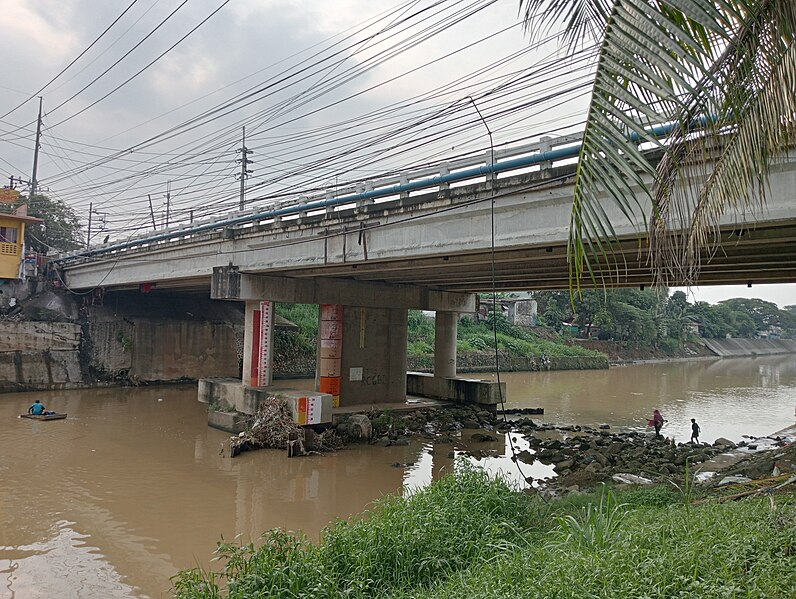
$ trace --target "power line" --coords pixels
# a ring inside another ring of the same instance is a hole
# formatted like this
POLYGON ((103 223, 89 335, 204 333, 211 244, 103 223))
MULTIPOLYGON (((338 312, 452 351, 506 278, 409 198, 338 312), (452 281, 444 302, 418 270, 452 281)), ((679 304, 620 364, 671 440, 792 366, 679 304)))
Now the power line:
MULTIPOLYGON (((91 108, 117 91, 132 81, 157 62, 187 38, 208 21, 225 6, 231 1, 229 0, 223 0, 225 1, 189 31, 163 52, 133 75, 98 99, 70 116, 56 123, 53 127, 56 127, 76 117, 91 108)), ((184 0, 183 4, 178 7, 175 11, 182 7, 188 0, 184 0)))
POLYGON ((118 15, 94 41, 88 46, 56 75, 24 101, 1 116, 0 119, 4 119, 26 103, 37 96, 64 73, 92 48, 104 35, 110 31, 113 27, 139 0, 132 0, 132 2, 126 7, 122 13, 118 15))

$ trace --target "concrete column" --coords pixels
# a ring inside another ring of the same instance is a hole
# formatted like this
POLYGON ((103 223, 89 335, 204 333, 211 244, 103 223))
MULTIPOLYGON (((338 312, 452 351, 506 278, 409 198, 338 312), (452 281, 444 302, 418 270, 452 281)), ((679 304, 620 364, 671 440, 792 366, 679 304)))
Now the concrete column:
POLYGON ((435 319, 435 341, 434 364, 434 376, 451 378, 456 376, 456 349, 458 318, 458 313, 454 312, 449 312, 437 311, 435 319))
POLYGON ((373 308, 354 306, 344 306, 344 329, 342 339, 340 406, 397 402, 403 403, 406 399, 406 388, 407 310, 400 308, 373 308))
POLYGON ((243 348, 243 372, 242 381, 244 385, 255 387, 263 387, 271 385, 273 370, 273 303, 260 301, 245 301, 244 339, 243 348))

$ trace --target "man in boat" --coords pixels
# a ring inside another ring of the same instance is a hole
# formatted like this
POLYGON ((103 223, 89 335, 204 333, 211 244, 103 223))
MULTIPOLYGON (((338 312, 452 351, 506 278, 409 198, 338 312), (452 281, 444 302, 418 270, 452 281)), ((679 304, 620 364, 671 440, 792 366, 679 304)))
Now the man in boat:
POLYGON ((43 404, 38 399, 28 408, 28 413, 34 415, 44 415, 46 410, 43 404))

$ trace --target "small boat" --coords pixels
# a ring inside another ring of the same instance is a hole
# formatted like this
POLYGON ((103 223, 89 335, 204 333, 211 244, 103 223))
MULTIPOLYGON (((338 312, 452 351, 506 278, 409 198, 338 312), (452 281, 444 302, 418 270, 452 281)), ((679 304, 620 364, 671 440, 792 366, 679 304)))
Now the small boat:
POLYGON ((22 418, 26 418, 36 420, 58 420, 67 418, 67 413, 55 413, 53 414, 43 414, 39 415, 27 414, 23 414, 18 417, 22 418))

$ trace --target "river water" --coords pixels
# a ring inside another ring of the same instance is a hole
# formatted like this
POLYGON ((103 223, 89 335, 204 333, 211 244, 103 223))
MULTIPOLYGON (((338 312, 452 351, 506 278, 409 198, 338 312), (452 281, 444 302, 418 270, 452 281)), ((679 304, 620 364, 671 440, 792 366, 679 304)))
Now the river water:
MULTIPOLYGON (((232 460, 219 453, 227 434, 206 427, 206 406, 197 403, 194 385, 150 388, 100 389, 35 394, 0 395, 0 599, 31 599, 61 597, 142 598, 169 596, 169 577, 182 568, 209 565, 216 541, 240 536, 245 542, 274 527, 305 531, 313 539, 330 520, 358 513, 382 495, 422 486, 454 467, 450 446, 415 443, 402 447, 355 447, 328 456, 287 459, 281 451, 250 452, 232 460), (40 422, 17 418, 37 396, 51 409, 69 413, 68 420, 40 422)), ((796 400, 796 359, 789 357, 635 365, 598 371, 504 374, 511 406, 544 407, 547 422, 643 427, 653 408, 659 407, 668 421, 664 433, 687 441, 690 417, 698 418, 708 442, 721 435, 737 441, 744 434, 765 435, 793 423, 796 400)), ((503 438, 499 442, 476 445, 499 455, 479 461, 491 471, 501 470, 519 480, 503 438)), ((551 474, 545 466, 522 472, 538 478, 551 474)), ((465 432, 456 450, 465 449, 469 434, 465 432)))

